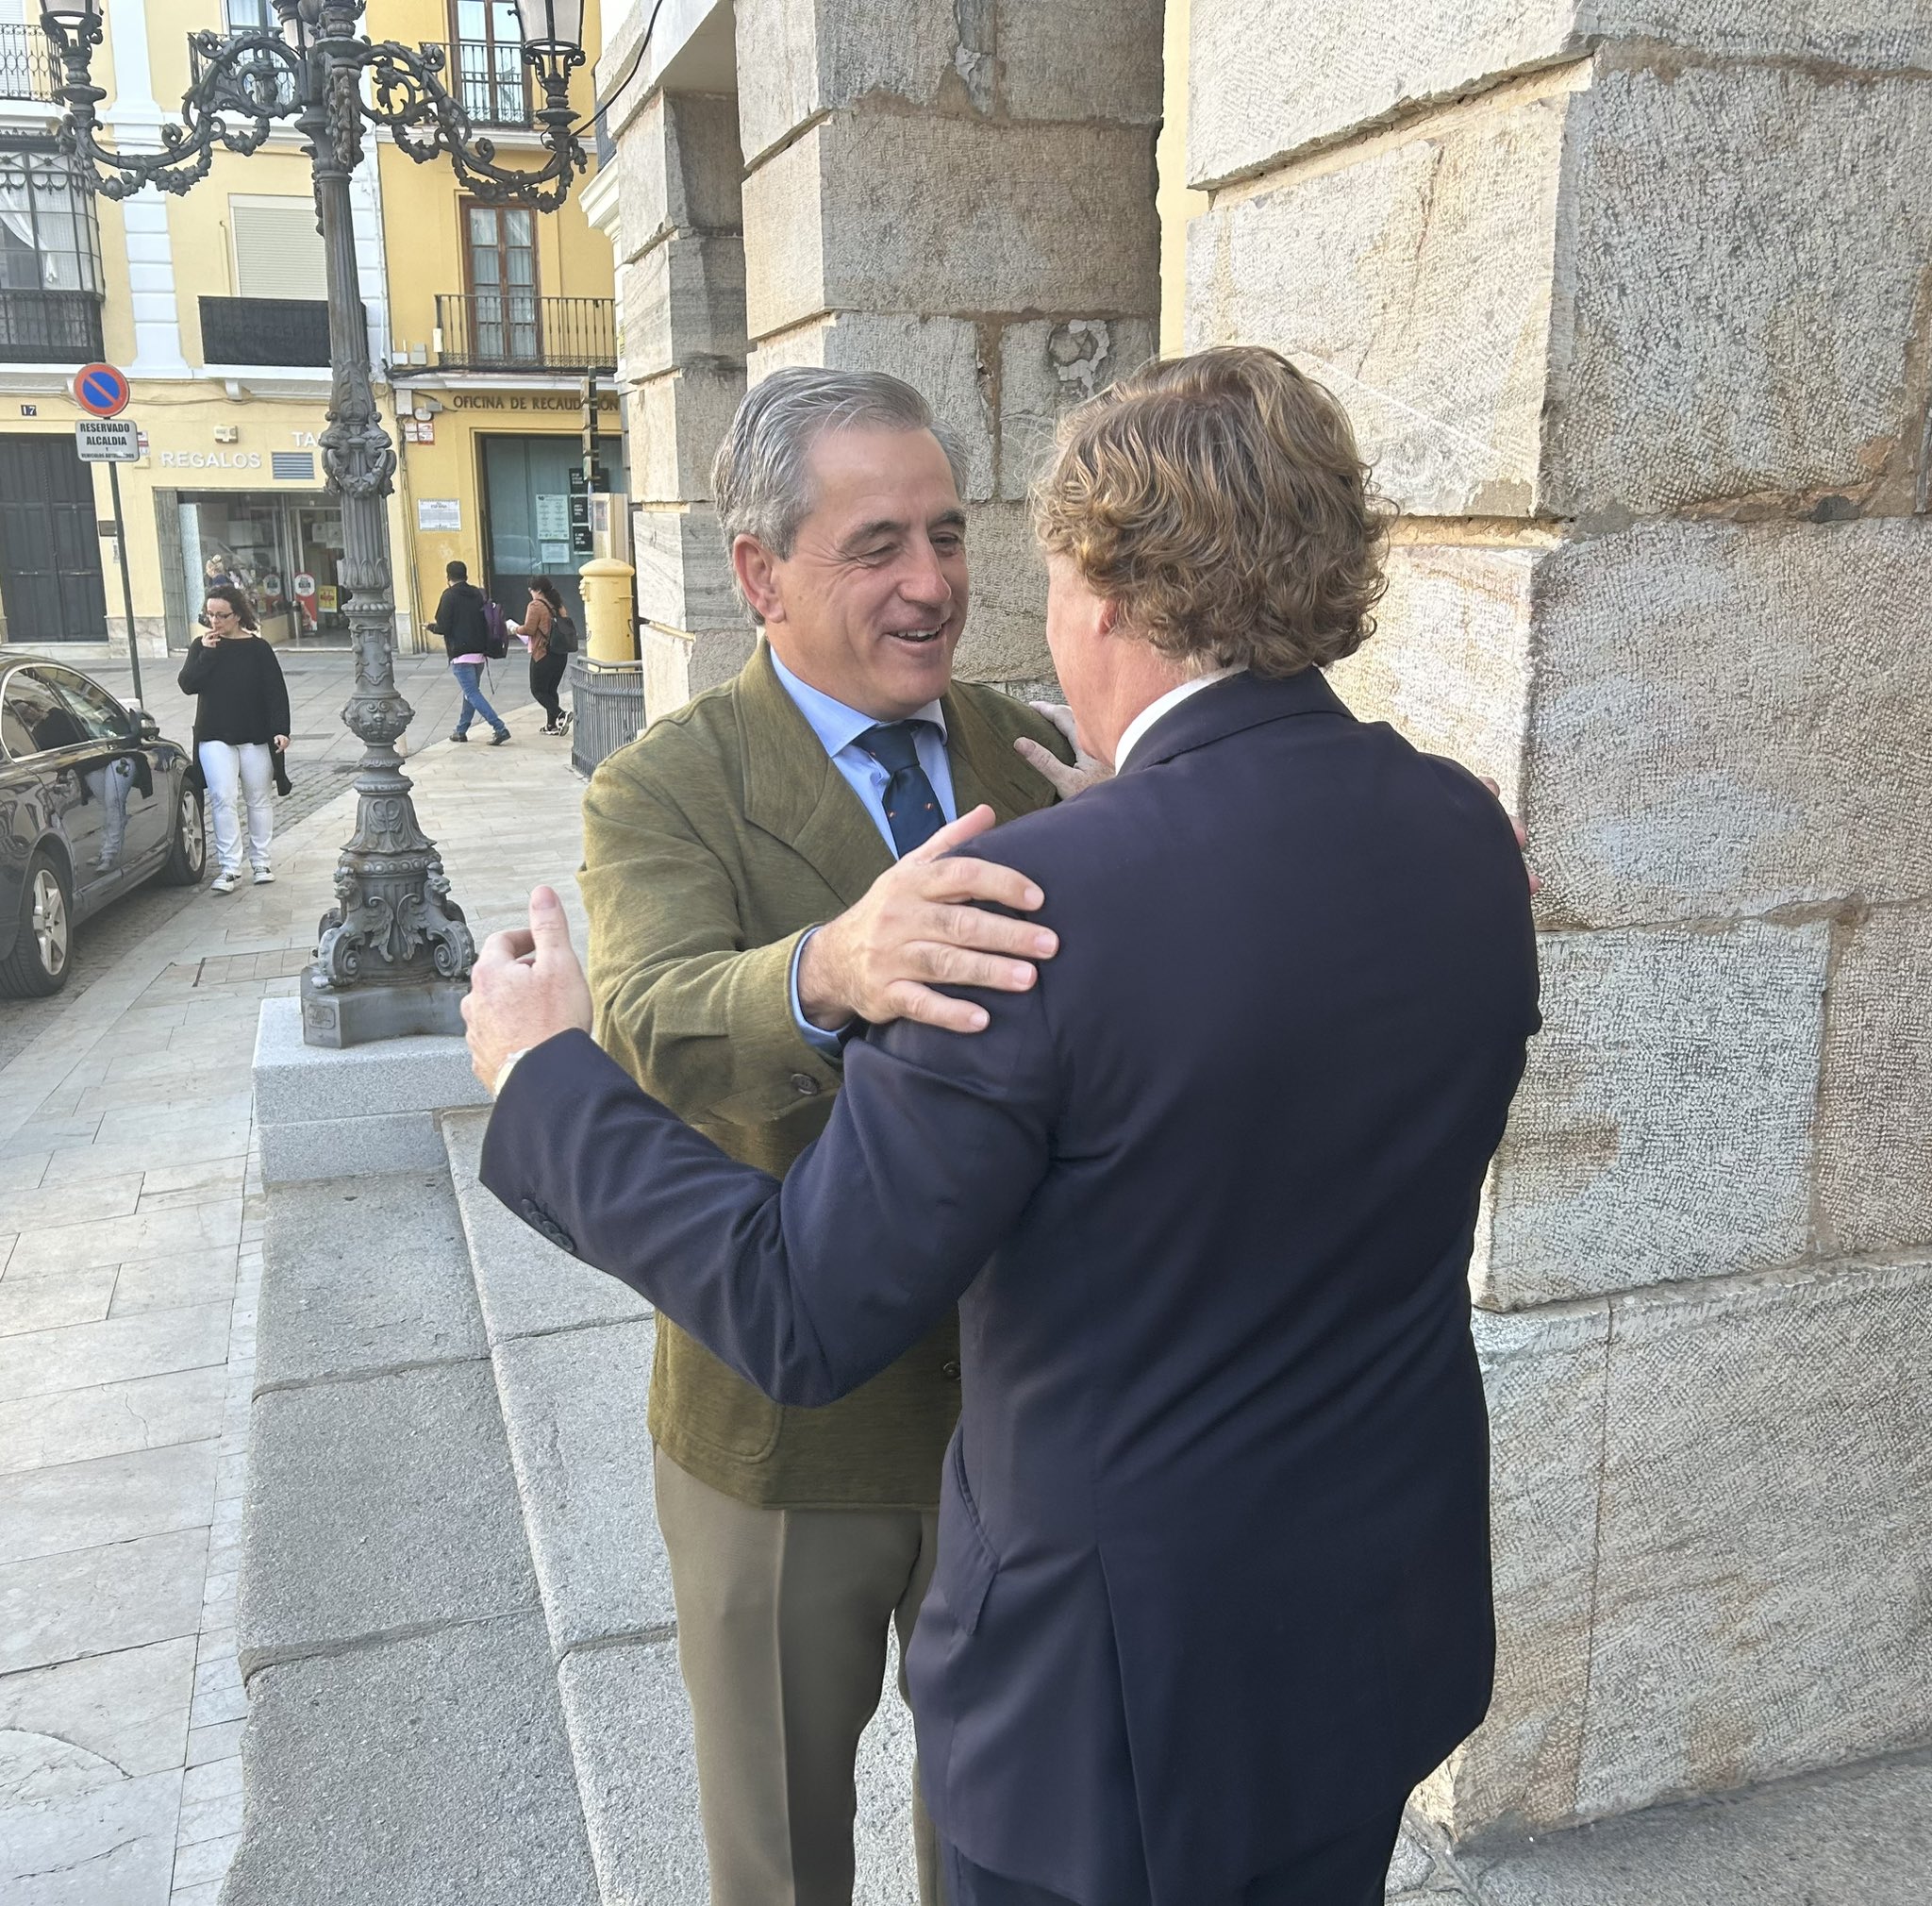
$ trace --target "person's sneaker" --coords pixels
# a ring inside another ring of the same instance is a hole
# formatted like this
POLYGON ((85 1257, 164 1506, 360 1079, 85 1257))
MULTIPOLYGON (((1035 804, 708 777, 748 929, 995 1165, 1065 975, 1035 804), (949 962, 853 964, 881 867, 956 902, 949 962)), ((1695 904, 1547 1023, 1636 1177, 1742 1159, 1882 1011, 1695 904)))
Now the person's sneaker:
POLYGON ((222 872, 210 884, 210 890, 213 894, 225 895, 234 893, 240 882, 239 873, 222 872))
POLYGON ((467 732, 457 730, 451 733, 448 739, 456 743, 467 743, 469 739, 467 732))
POLYGON ((491 737, 491 746, 503 744, 510 741, 511 737, 508 727, 495 732, 491 737))
POLYGON ((255 868, 253 876, 253 884, 258 885, 273 884, 275 879, 274 873, 270 867, 265 865, 255 868))

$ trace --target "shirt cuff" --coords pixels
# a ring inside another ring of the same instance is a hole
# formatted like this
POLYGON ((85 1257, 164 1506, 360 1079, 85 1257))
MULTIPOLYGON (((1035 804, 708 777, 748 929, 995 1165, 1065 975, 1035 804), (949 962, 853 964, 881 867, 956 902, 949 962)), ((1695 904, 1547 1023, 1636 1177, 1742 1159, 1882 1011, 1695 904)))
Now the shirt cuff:
POLYGON ((530 1048, 519 1048, 509 1053, 498 1069, 490 1086, 490 1095, 492 1102, 500 1095, 517 1063, 525 1057, 530 1048))
POLYGON ((836 1031, 827 1031, 810 1023, 804 1015, 800 1000, 798 978, 800 963, 806 945, 818 929, 814 928, 802 935, 793 953, 789 971, 789 997, 791 1012, 795 1026, 808 1044, 827 1060, 838 1060, 852 1030, 852 1023, 836 1031))

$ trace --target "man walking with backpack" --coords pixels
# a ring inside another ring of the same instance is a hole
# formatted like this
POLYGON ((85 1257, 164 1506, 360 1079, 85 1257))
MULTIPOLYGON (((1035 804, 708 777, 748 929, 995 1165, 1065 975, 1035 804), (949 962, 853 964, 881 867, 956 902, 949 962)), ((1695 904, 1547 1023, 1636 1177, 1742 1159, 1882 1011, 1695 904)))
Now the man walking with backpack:
POLYGON ((504 658, 507 648, 507 627, 502 610, 468 580, 467 564, 458 560, 446 564, 447 584, 428 628, 442 637, 451 666, 464 700, 451 741, 466 744, 472 719, 479 713, 493 730, 492 745, 499 745, 510 740, 509 729, 481 693, 479 682, 484 662, 504 658))

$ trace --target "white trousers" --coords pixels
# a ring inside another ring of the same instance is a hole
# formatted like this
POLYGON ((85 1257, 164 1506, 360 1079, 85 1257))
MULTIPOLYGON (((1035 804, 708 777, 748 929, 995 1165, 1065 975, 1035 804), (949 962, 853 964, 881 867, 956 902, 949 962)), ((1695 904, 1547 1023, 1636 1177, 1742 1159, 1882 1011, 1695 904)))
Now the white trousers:
POLYGON ((273 749, 266 744, 231 744, 208 740, 199 745, 199 760, 210 801, 217 859, 222 873, 239 874, 243 855, 240 808, 245 800, 249 860, 257 870, 269 867, 273 824, 273 749))

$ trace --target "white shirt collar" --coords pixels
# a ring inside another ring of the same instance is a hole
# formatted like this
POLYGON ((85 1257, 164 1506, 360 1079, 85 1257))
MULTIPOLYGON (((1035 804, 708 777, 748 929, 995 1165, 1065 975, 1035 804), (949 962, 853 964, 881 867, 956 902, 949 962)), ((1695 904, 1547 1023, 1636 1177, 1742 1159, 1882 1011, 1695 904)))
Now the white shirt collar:
POLYGON ((1244 671, 1242 665, 1232 665, 1212 670, 1190 678, 1165 693, 1141 711, 1124 731, 1116 746, 1115 768, 1117 773, 1124 767, 1132 749, 1162 716, 1192 695, 1214 683, 1244 671))

